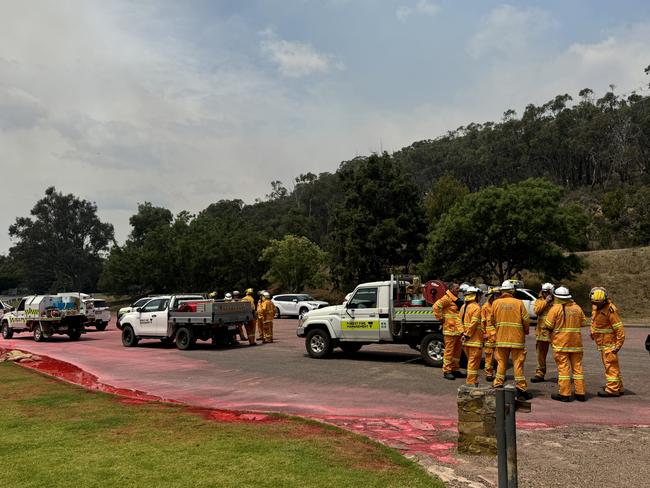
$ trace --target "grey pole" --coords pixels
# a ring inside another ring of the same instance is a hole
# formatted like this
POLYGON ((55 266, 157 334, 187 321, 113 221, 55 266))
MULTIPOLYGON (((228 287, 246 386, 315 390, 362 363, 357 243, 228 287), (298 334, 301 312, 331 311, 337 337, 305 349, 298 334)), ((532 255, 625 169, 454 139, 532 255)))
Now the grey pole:
POLYGON ((505 392, 503 388, 496 389, 496 426, 497 448, 498 474, 498 488, 508 488, 508 477, 507 454, 505 416, 506 405, 505 404, 505 392))
POLYGON ((511 385, 504 387, 505 405, 505 432, 507 451, 507 456, 508 488, 517 488, 518 484, 517 477, 517 456, 516 433, 516 423, 515 414, 516 408, 515 387, 511 385))

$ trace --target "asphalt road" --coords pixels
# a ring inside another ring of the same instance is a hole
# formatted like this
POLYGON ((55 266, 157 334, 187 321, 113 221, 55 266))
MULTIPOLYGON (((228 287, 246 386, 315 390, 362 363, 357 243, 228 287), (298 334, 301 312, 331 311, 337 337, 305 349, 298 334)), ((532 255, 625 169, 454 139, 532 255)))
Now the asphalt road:
MULTIPOLYGON (((11 341, 0 341, 0 347, 13 348, 50 356, 76 365, 98 377, 99 381, 113 386, 140 390, 160 397, 212 408, 280 412, 289 414, 424 419, 456 419, 456 390, 463 380, 450 381, 442 379, 442 370, 425 366, 417 353, 402 345, 384 345, 366 346, 356 354, 348 355, 336 350, 331 359, 315 360, 305 355, 304 340, 295 336, 296 320, 284 319, 275 322, 275 343, 266 345, 217 348, 207 343, 199 343, 194 351, 181 351, 165 346, 157 341, 142 341, 137 348, 123 348, 119 332, 112 323, 105 332, 90 331, 77 342, 69 342, 66 336, 56 337, 45 343, 35 343, 29 334, 15 335, 11 341)), ((532 413, 519 416, 523 422, 555 425, 604 424, 627 425, 650 424, 650 355, 645 351, 644 342, 650 328, 626 328, 626 344, 620 355, 626 393, 622 398, 608 399, 596 398, 595 393, 604 382, 600 358, 585 329, 584 340, 586 348, 584 364, 589 402, 564 404, 550 400, 550 395, 558 386, 551 382, 528 386, 534 395, 532 413)), ((534 338, 532 334, 528 339, 527 377, 535 373, 534 338)), ((557 374, 552 357, 549 353, 549 379, 555 379, 557 374)))

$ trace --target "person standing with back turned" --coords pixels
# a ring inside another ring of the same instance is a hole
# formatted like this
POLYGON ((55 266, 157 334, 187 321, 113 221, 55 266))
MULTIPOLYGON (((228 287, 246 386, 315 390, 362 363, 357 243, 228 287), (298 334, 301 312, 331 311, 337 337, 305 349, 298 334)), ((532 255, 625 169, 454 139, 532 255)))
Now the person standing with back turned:
POLYGON ((511 281, 507 280, 501 285, 501 297, 493 302, 492 321, 496 329, 496 359, 498 364, 497 371, 493 385, 496 389, 502 387, 505 381, 509 357, 512 356, 515 375, 515 381, 517 392, 517 397, 526 400, 532 399, 532 395, 527 390, 527 385, 524 370, 524 364, 526 356, 525 336, 529 334, 529 316, 522 301, 513 297, 515 289, 514 285, 511 281))
POLYGON ((534 304, 534 310, 537 317, 537 325, 535 330, 536 340, 536 350, 537 366, 535 374, 531 379, 531 383, 536 383, 545 381, 546 367, 546 362, 549 346, 551 340, 550 336, 549 329, 545 328, 545 319, 553 304, 553 296, 554 286, 550 283, 543 283, 540 293, 534 304))

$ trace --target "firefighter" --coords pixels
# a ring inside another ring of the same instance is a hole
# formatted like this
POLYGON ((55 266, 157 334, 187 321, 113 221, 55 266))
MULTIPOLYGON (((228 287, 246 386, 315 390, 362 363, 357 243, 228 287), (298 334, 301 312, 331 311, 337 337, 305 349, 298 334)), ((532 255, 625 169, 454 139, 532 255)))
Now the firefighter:
POLYGON ((224 297, 224 301, 229 302, 231 302, 233 299, 232 294, 228 292, 229 293, 226 293, 224 297))
POLYGON ((610 300, 605 289, 601 287, 591 289, 590 296, 592 308, 590 336, 596 343, 597 347, 600 352, 605 371, 606 385, 602 387, 602 391, 598 391, 598 397, 617 397, 623 395, 624 389, 619 364, 618 354, 623 345, 625 337, 624 327, 616 306, 610 300))
POLYGON ((478 386, 478 376, 482 356, 483 340, 484 333, 481 321, 481 307, 478 302, 480 291, 478 288, 469 285, 464 292, 464 302, 460 311, 461 322, 463 327, 461 338, 468 359, 466 384, 474 386, 478 386))
POLYGON ((585 322, 585 315, 581 308, 573 300, 568 288, 561 286, 553 291, 554 303, 545 317, 543 328, 550 333, 554 357, 558 371, 558 377, 559 393, 550 395, 553 400, 568 402, 573 401, 571 382, 573 378, 575 393, 575 399, 582 402, 586 401, 583 370, 582 366, 583 352, 581 329, 585 322))
POLYGON ((527 385, 524 373, 524 364, 526 356, 525 337, 529 332, 529 316, 522 301, 513 297, 515 289, 514 285, 511 281, 507 280, 502 283, 500 299, 494 300, 491 320, 496 329, 496 349, 495 354, 497 362, 497 371, 493 385, 496 389, 502 387, 505 381, 509 356, 512 356, 515 375, 514 377, 518 398, 528 400, 533 397, 527 390, 527 385))
POLYGON ((443 322, 444 349, 443 370, 443 378, 450 380, 457 378, 464 378, 467 376, 459 371, 459 366, 461 355, 462 344, 461 340, 462 328, 459 315, 459 284, 454 282, 449 287, 444 296, 435 302, 433 306, 433 312, 437 319, 443 322))
POLYGON ((253 288, 249 288, 245 290, 245 295, 241 301, 246 301, 250 303, 251 308, 252 312, 252 316, 250 320, 245 324, 246 331, 248 338, 249 343, 252 347, 256 345, 255 339, 256 331, 256 310, 255 301, 253 297, 253 288))
POLYGON ((495 287, 489 288, 486 295, 487 299, 481 309, 481 322, 484 333, 485 369, 486 381, 490 382, 494 381, 494 356, 496 336, 496 330, 491 320, 492 308, 492 304, 499 294, 499 288, 495 287))
POLYGON ((535 332, 536 336, 536 350, 537 366, 535 374, 531 379, 531 383, 536 383, 545 381, 546 367, 546 362, 549 346, 551 340, 549 330, 544 325, 546 316, 553 304, 554 296, 553 297, 554 285, 550 283, 544 283, 541 288, 539 295, 534 304, 534 310, 537 317, 537 324, 535 332))
POLYGON ((236 290, 232 292, 233 301, 235 301, 237 302, 241 300, 240 293, 240 292, 236 290))
POLYGON ((258 320, 262 322, 262 333, 263 343, 273 343, 273 320, 275 313, 275 307, 271 299, 270 293, 267 291, 262 292, 262 302, 258 306, 257 310, 258 320))
POLYGON ((217 291, 213 291, 209 293, 208 296, 209 299, 216 299, 217 297, 217 291))

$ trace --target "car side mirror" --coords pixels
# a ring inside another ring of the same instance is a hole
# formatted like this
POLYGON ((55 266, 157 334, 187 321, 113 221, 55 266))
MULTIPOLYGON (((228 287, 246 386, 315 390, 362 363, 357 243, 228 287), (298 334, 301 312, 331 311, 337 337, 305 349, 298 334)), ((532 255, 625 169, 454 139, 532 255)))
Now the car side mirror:
POLYGON ((294 298, 292 301, 295 303, 299 302, 298 301, 298 299, 294 298))
POLYGON ((137 313, 138 312, 140 312, 143 310, 141 309, 143 308, 140 307, 136 308, 137 313))
POLYGON ((357 304, 355 303, 348 302, 346 305, 346 308, 351 309, 355 309, 357 308, 357 304))

